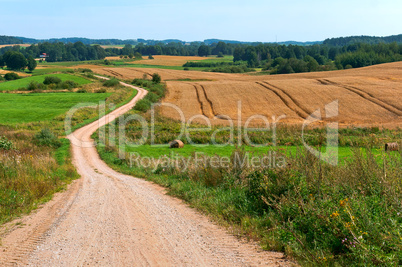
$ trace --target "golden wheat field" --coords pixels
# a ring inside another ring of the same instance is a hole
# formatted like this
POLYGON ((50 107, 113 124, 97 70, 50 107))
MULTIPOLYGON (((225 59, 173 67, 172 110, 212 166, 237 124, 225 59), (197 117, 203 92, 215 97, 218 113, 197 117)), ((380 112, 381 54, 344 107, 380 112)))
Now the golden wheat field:
POLYGON ((4 45, 0 45, 0 48, 12 46, 16 46, 17 45, 23 47, 28 47, 32 45, 30 44, 6 44, 4 45))
POLYGON ((190 61, 200 61, 208 59, 209 58, 204 57, 192 56, 174 56, 160 55, 156 55, 155 54, 154 59, 148 59, 148 57, 144 57, 144 58, 145 59, 132 62, 134 64, 154 65, 167 66, 181 66, 187 62, 190 61))
MULTIPOLYGON (((338 121, 340 125, 375 126, 390 128, 402 127, 402 62, 397 62, 356 69, 336 71, 277 75, 263 75, 259 76, 244 74, 233 74, 146 68, 92 68, 96 73, 111 75, 123 79, 142 78, 145 73, 148 77, 157 71, 166 82, 168 90, 163 103, 170 103, 175 105, 181 110, 186 120, 193 119, 198 122, 205 123, 207 118, 212 124, 228 124, 231 120, 235 123, 263 124, 261 116, 266 117, 271 124, 274 119, 282 116, 280 121, 284 123, 296 124, 303 123, 307 117, 319 108, 321 113, 321 119, 317 122, 322 124, 328 121, 338 121), (339 107, 339 113, 337 117, 326 118, 325 109, 326 105, 337 100, 339 107), (190 81, 178 81, 182 79, 190 79, 190 81), (241 108, 237 107, 241 101, 241 108)), ((178 120, 181 116, 178 111, 170 107, 164 107, 161 114, 178 120)))

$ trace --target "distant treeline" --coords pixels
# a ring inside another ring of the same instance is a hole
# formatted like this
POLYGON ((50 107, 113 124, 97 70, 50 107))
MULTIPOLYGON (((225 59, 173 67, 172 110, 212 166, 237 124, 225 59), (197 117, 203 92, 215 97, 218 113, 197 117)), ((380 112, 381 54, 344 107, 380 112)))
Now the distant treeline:
POLYGON ((7 36, 0 36, 0 45, 13 44, 22 44, 23 42, 23 41, 15 37, 7 36))
POLYGON ((46 42, 44 43, 40 43, 36 45, 32 45, 28 47, 12 46, 14 47, 4 47, 0 49, 0 55, 4 54, 8 51, 14 51, 19 52, 27 58, 31 56, 35 58, 39 58, 43 54, 45 53, 47 57, 45 58, 47 62, 66 61, 73 61, 96 60, 103 59, 106 57, 106 53, 104 49, 98 45, 94 45, 92 46, 83 44, 82 42, 70 43, 66 44, 62 43, 50 43, 46 42))
POLYGON ((402 34, 398 35, 396 35, 383 37, 367 36, 357 36, 343 37, 326 39, 323 43, 323 44, 333 46, 342 46, 359 43, 373 44, 386 43, 394 43, 392 42, 402 43, 402 34))
MULTIPOLYGON (((402 44, 395 42, 387 44, 382 42, 377 44, 357 43, 341 46, 334 46, 326 44, 318 44, 306 46, 294 45, 265 44, 259 43, 254 44, 228 43, 220 42, 209 45, 196 43, 186 44, 175 42, 165 44, 161 43, 150 45, 139 44, 135 46, 127 44, 122 48, 103 48, 99 45, 86 45, 81 42, 69 43, 65 44, 61 42, 56 43, 44 42, 24 48, 17 46, 0 48, 0 55, 10 50, 22 53, 26 58, 31 57, 38 58, 43 52, 47 54, 46 61, 50 62, 63 61, 101 60, 108 56, 127 56, 132 58, 139 54, 144 55, 202 56, 217 55, 221 57, 228 55, 233 56, 233 62, 246 67, 233 66, 227 63, 219 66, 206 63, 205 68, 215 68, 214 71, 247 71, 258 67, 273 73, 286 73, 329 70, 362 67, 377 64, 398 61, 402 61, 402 44)), ((183 66, 187 68, 196 66, 183 66)))

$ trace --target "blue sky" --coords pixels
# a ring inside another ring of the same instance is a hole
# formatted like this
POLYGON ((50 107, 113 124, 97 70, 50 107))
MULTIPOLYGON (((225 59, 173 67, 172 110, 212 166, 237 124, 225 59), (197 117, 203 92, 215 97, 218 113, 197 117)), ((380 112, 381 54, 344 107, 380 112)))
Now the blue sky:
POLYGON ((151 39, 168 39, 172 38, 190 41, 212 38, 248 41, 259 41, 268 42, 294 40, 299 41, 316 41, 331 37, 358 35, 367 35, 384 36, 402 33, 402 0, 339 0, 335 1, 321 0, 265 0, 232 1, 208 0, 201 1, 191 0, 172 0, 168 1, 154 0, 143 1, 113 0, 68 0, 64 1, 52 0, 0 0, 0 35, 7 35, 39 38, 76 37, 134 39, 138 38, 151 39))

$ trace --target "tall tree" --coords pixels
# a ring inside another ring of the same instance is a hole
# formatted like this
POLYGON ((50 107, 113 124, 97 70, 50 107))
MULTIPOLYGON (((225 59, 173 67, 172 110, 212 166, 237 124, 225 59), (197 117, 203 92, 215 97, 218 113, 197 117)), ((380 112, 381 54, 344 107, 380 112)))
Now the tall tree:
POLYGON ((206 45, 201 45, 198 49, 198 55, 202 57, 204 56, 208 56, 210 53, 209 47, 206 45))
POLYGON ((29 71, 31 72, 36 68, 37 64, 36 60, 31 56, 29 56, 27 60, 27 66, 29 71))
POLYGON ((7 51, 3 56, 5 62, 8 68, 17 70, 24 69, 27 65, 27 61, 25 57, 22 53, 14 51, 7 51))

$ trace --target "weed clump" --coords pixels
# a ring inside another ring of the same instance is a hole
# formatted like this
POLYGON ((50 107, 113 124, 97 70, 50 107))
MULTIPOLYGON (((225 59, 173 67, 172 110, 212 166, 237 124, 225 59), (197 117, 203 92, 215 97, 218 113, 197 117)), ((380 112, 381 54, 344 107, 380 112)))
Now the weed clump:
POLYGON ((34 139, 37 143, 38 144, 42 146, 47 146, 57 148, 61 146, 61 142, 58 139, 56 135, 47 128, 44 128, 38 133, 34 136, 34 139))
POLYGON ((10 150, 14 148, 14 144, 4 136, 0 136, 0 149, 5 150, 10 150))
POLYGON ((119 81, 117 79, 113 78, 109 80, 105 80, 107 81, 103 82, 103 86, 108 87, 117 87, 115 86, 119 85, 119 81))

